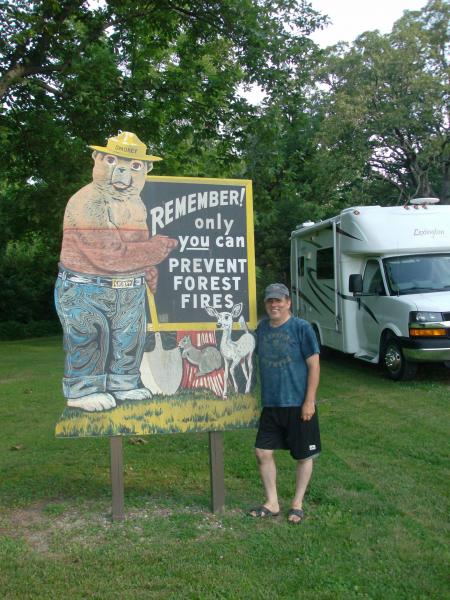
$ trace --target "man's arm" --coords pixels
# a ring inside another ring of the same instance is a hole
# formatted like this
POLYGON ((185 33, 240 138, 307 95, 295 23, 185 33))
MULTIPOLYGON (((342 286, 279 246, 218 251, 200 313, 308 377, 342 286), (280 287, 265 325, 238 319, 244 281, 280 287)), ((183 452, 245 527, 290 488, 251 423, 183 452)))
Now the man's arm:
POLYGON ((301 419, 308 422, 313 416, 315 412, 316 393, 318 388, 320 376, 320 365, 319 354, 314 354, 306 359, 306 363, 308 371, 308 375, 305 399, 301 409, 301 419))

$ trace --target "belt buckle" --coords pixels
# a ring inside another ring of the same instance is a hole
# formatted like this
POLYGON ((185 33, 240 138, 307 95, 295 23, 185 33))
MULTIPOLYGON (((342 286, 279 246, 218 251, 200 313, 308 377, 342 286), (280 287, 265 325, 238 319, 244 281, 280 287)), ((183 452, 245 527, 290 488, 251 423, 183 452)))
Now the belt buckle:
POLYGON ((112 288, 119 289, 125 288, 129 288, 133 287, 134 283, 134 279, 133 278, 127 279, 114 279, 113 277, 112 282, 112 288))

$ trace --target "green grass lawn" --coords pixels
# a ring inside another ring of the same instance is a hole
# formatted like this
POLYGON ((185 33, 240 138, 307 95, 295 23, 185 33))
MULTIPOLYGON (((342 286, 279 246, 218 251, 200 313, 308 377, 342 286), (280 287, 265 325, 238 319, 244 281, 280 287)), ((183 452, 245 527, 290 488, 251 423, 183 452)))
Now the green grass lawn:
POLYGON ((305 503, 306 518, 301 526, 288 525, 285 516, 294 483, 294 463, 285 452, 279 455, 279 490, 284 510, 283 518, 256 522, 245 511, 263 499, 253 453, 254 430, 224 432, 225 457, 226 511, 223 515, 210 514, 208 433, 151 435, 138 445, 133 438, 124 438, 126 522, 110 522, 109 442, 107 438, 55 439, 53 428, 65 405, 60 391, 63 360, 60 338, 1 343, 0 351, 0 595, 6 599, 145 599, 149 598, 236 599, 448 599, 448 413, 450 371, 443 367, 423 368, 415 382, 400 384, 383 379, 376 367, 337 355, 323 361, 319 401, 323 447, 305 503))

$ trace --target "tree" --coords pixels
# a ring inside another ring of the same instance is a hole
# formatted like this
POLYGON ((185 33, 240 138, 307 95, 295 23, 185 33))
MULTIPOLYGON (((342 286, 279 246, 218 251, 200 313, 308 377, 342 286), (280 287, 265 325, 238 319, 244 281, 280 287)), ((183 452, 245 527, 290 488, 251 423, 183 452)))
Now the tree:
POLYGON ((344 44, 332 48, 318 73, 322 87, 314 96, 314 106, 323 121, 316 137, 317 153, 312 164, 316 182, 320 188, 333 190, 334 197, 347 204, 357 197, 364 202, 389 201, 402 202, 412 197, 439 196, 442 203, 450 203, 449 84, 448 55, 449 40, 447 29, 450 13, 449 3, 440 0, 431 0, 422 11, 406 11, 389 35, 381 35, 377 32, 367 32, 360 36, 349 49, 344 44))
POLYGON ((255 110, 241 97, 240 87, 258 83, 269 95, 276 95, 290 79, 298 56, 304 51, 304 34, 320 24, 320 19, 307 2, 287 0, 132 0, 108 0, 100 4, 75 0, 7 0, 0 5, 0 92, 3 102, 3 111, 0 117, 0 217, 3 227, 0 233, 0 263, 7 265, 11 274, 16 242, 26 247, 32 241, 38 251, 20 253, 32 265, 44 246, 56 268, 63 210, 68 198, 90 178, 91 162, 86 144, 102 143, 119 129, 134 131, 150 145, 150 151, 164 157, 164 162, 158 165, 158 174, 242 177, 245 171, 241 148, 255 110))
POLYGON ((359 204, 403 202, 411 196, 437 195, 448 202, 448 72, 445 54, 448 7, 436 0, 419 12, 406 12, 389 35, 383 36, 376 32, 366 32, 350 46, 342 45, 322 51, 304 40, 303 51, 283 88, 268 96, 257 117, 249 126, 244 156, 248 176, 253 179, 255 193, 256 253, 263 268, 259 271, 260 289, 271 280, 278 279, 289 282, 289 234, 301 222, 328 218, 346 207, 359 204))
POLYGON ((322 218, 326 211, 326 203, 323 198, 316 196, 311 188, 308 166, 313 158, 315 151, 313 139, 317 124, 310 110, 309 101, 305 94, 305 87, 320 55, 320 50, 310 42, 304 48, 302 66, 284 87, 283 92, 268 97, 258 116, 248 127, 244 156, 247 169, 246 176, 253 180, 255 199, 255 239, 257 262, 261 267, 258 272, 260 294, 268 283, 279 280, 288 284, 290 259, 290 233, 298 224, 308 220, 322 218))

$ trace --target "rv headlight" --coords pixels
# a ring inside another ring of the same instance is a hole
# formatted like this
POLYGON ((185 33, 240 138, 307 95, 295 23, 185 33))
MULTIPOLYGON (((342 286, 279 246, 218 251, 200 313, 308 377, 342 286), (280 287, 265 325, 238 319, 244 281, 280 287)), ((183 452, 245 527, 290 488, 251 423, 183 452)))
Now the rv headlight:
POLYGON ((422 311, 414 311, 410 313, 410 323, 432 323, 439 322, 443 320, 442 313, 438 312, 422 311))
POLYGON ((446 337, 448 331, 442 326, 443 317, 442 313, 438 312, 422 311, 414 311, 410 313, 409 334, 411 338, 426 337, 446 337))

